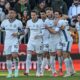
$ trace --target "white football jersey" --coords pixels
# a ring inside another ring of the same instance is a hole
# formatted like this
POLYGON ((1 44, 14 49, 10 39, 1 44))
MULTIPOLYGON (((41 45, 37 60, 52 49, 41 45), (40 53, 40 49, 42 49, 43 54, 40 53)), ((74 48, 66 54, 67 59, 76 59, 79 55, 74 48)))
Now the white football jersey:
MULTIPOLYGON (((38 19, 37 22, 33 22, 32 19, 28 20, 27 23, 26 28, 29 28, 30 30, 30 36, 29 40, 35 40, 35 37, 41 35, 42 35, 43 23, 41 19, 38 19)), ((41 39, 41 38, 42 37, 38 38, 41 39)))
POLYGON ((80 39, 80 23, 78 21, 76 24, 76 28, 79 36, 79 41, 80 39))
POLYGON ((16 21, 10 22, 9 19, 4 20, 1 24, 1 27, 5 29, 5 41, 11 43, 16 42, 14 41, 18 41, 18 37, 16 37, 12 36, 13 33, 17 33, 19 28, 22 29, 23 27, 22 22, 20 20, 16 19, 14 20, 16 21))
POLYGON ((55 42, 59 42, 60 40, 60 28, 59 27, 54 25, 54 23, 55 19, 53 20, 52 21, 52 25, 53 23, 52 29, 53 29, 58 33, 50 34, 50 39, 54 41, 55 42))
POLYGON ((62 29, 60 32, 60 34, 62 41, 72 41, 73 40, 70 33, 69 28, 68 21, 66 20, 59 20, 58 23, 58 27, 64 26, 65 27, 63 31, 62 29))
POLYGON ((44 27, 42 30, 43 38, 43 44, 48 44, 49 38, 50 38, 50 34, 48 30, 46 29, 45 28, 46 24, 47 25, 49 26, 48 22, 49 24, 49 19, 45 19, 44 22, 42 19, 44 27))

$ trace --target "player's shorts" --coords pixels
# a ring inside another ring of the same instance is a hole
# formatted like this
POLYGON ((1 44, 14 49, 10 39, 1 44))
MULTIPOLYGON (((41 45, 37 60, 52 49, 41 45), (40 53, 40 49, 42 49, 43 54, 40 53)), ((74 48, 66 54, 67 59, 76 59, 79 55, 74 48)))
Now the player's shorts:
POLYGON ((45 40, 43 40, 43 52, 49 52, 49 39, 45 38, 45 40))
POLYGON ((66 42, 67 41, 59 43, 59 46, 61 46, 57 49, 60 49, 64 52, 71 52, 72 41, 68 41, 66 42))
POLYGON ((7 44, 9 43, 4 44, 4 50, 3 55, 9 55, 13 53, 18 53, 19 51, 19 44, 17 43, 12 42, 14 43, 9 44, 11 43, 7 44))
POLYGON ((42 41, 30 41, 30 39, 27 45, 27 50, 37 52, 35 53, 39 54, 43 53, 43 46, 42 41))
POLYGON ((43 52, 49 52, 49 44, 43 44, 43 52))
POLYGON ((56 52, 58 47, 60 47, 61 50, 61 47, 57 44, 59 44, 58 40, 57 42, 53 41, 50 41, 49 44, 49 52, 56 52))

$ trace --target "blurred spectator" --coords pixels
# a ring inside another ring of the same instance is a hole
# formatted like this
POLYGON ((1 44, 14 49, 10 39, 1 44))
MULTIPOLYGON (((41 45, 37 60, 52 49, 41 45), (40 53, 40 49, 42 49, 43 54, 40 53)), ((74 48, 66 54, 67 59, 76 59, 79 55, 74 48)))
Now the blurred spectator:
POLYGON ((23 13, 25 9, 28 13, 29 15, 30 13, 30 6, 28 0, 17 0, 19 1, 15 4, 14 8, 18 14, 18 18, 21 19, 21 16, 23 13))
POLYGON ((72 18, 77 16, 78 13, 79 15, 80 11, 80 4, 79 0, 73 0, 73 2, 69 9, 68 14, 69 18, 72 18))
POLYGON ((14 6, 18 0, 6 0, 10 3, 11 7, 15 7, 14 6))
POLYGON ((60 11, 64 14, 67 14, 68 12, 67 6, 65 2, 62 0, 52 0, 51 5, 51 6, 53 9, 53 11, 57 11, 56 10, 60 11))
POLYGON ((3 12, 5 8, 5 6, 4 8, 6 1, 4 0, 0 0, 0 7, 2 10, 3 12))
MULTIPOLYGON (((51 7, 51 4, 52 0, 46 0, 47 7, 51 7)), ((53 1, 54 1, 55 0, 53 0, 53 1)))
POLYGON ((8 1, 5 5, 5 10, 4 10, 7 17, 9 11, 11 7, 10 3, 8 1))
POLYGON ((5 2, 5 0, 0 0, 0 23, 5 19, 5 15, 4 11, 5 7, 4 8, 5 2))
POLYGON ((25 27, 26 25, 26 23, 29 18, 27 11, 25 10, 23 13, 22 18, 22 22, 25 27))
POLYGON ((66 2, 67 6, 68 10, 70 6, 71 6, 73 2, 73 0, 63 0, 66 2))
POLYGON ((38 3, 38 5, 33 9, 37 10, 38 13, 44 10, 45 10, 46 6, 46 4, 45 0, 39 0, 38 3))
POLYGON ((0 7, 0 24, 5 18, 5 14, 0 7))
POLYGON ((38 0, 29 0, 30 6, 31 6, 31 10, 33 10, 34 9, 38 2, 38 0))

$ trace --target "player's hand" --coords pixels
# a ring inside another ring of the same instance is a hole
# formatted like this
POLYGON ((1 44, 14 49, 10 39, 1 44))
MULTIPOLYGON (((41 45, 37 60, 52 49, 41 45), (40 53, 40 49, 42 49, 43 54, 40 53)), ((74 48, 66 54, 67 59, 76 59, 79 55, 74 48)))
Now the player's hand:
POLYGON ((46 24, 45 27, 45 29, 48 29, 49 28, 46 24))
POLYGON ((65 27, 63 26, 61 26, 61 30, 64 30, 65 27))
POLYGON ((12 35, 13 37, 17 37, 18 35, 18 33, 13 33, 12 35))
POLYGON ((55 26, 57 26, 58 22, 58 20, 55 20, 54 23, 55 26))

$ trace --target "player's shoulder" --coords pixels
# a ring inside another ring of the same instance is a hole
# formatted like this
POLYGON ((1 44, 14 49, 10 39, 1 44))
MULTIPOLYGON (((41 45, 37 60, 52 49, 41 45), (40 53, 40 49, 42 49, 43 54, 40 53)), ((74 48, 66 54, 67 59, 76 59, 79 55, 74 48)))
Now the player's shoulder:
POLYGON ((32 19, 30 19, 26 21, 28 22, 26 23, 31 23, 32 21, 32 19))
POLYGON ((65 22, 65 20, 64 19, 60 19, 59 22, 65 22))
POLYGON ((22 21, 18 19, 16 19, 15 22, 22 23, 22 21))
POLYGON ((65 20, 64 19, 60 19, 58 22, 58 24, 64 24, 65 22, 65 20))
POLYGON ((79 25, 79 22, 77 22, 76 25, 79 25))
POLYGON ((77 28, 79 26, 79 22, 77 22, 76 25, 77 28))
POLYGON ((4 23, 8 21, 8 19, 4 19, 2 22, 4 23))
POLYGON ((43 20, 42 19, 38 19, 37 23, 38 22, 39 23, 43 23, 43 20))

